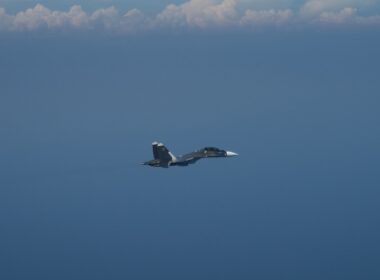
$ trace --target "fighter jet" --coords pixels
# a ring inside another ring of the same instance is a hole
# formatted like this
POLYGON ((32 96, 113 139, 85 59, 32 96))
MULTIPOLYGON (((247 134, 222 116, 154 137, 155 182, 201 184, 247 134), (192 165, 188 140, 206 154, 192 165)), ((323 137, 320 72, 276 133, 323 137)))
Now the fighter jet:
POLYGON ((161 143, 157 142, 153 142, 152 144, 154 159, 141 163, 144 165, 148 165, 154 167, 160 167, 167 168, 170 166, 187 166, 195 163, 199 160, 203 158, 228 157, 238 156, 238 154, 230 151, 226 151, 218 148, 212 147, 206 147, 199 150, 194 151, 190 153, 176 157, 161 143))

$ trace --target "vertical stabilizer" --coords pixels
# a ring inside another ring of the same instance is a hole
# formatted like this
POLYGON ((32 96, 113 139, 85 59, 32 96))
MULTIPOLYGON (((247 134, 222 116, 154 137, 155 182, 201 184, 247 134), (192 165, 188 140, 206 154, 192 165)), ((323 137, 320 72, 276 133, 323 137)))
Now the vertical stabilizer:
POLYGON ((157 142, 153 142, 152 145, 154 159, 159 159, 158 149, 157 147, 159 143, 157 142))
POLYGON ((172 162, 176 160, 176 157, 165 147, 163 143, 155 142, 153 142, 152 145, 153 150, 153 154, 155 159, 159 159, 163 164, 166 163, 172 162))

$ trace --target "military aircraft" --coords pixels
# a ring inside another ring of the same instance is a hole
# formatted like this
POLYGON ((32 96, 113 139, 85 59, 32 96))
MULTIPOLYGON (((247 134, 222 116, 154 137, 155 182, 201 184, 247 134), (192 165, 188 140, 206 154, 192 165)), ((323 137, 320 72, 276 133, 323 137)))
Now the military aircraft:
POLYGON ((196 163, 199 159, 213 157, 211 158, 218 157, 230 157, 237 156, 238 154, 230 151, 226 151, 218 148, 212 147, 206 147, 187 154, 176 157, 161 143, 157 142, 153 142, 152 144, 154 159, 141 163, 144 165, 148 165, 154 167, 160 167, 167 168, 170 166, 185 166, 196 163))

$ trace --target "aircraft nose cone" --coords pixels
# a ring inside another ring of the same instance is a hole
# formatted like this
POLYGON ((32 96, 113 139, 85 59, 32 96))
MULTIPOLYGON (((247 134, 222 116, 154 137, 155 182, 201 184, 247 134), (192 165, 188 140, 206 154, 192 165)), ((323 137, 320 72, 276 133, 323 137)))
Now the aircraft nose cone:
POLYGON ((230 151, 226 151, 226 156, 229 157, 237 156, 239 154, 230 151))

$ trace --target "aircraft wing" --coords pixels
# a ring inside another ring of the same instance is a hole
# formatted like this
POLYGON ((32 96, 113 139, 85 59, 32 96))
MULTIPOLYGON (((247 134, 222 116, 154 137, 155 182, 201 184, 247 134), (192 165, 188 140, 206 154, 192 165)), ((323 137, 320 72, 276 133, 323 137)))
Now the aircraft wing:
POLYGON ((193 152, 179 157, 176 162, 177 162, 177 165, 186 165, 195 163, 197 161, 202 158, 197 152, 193 152))

